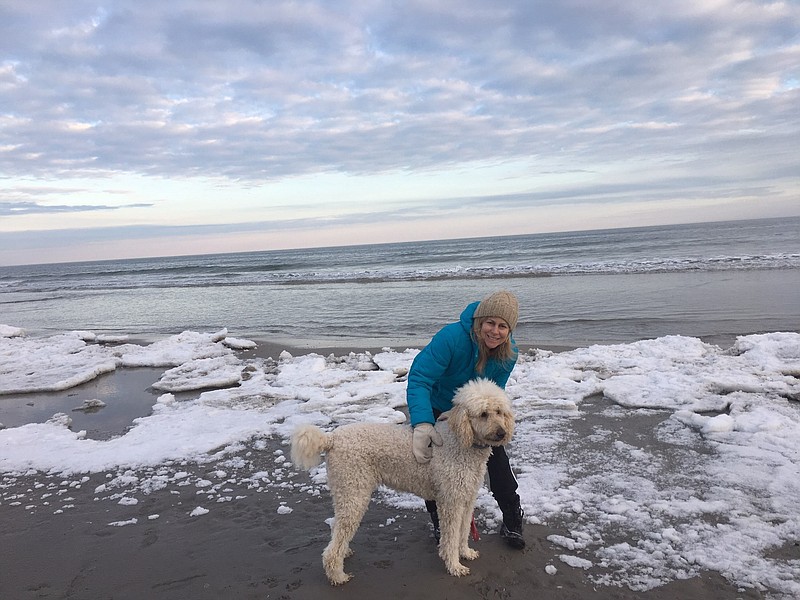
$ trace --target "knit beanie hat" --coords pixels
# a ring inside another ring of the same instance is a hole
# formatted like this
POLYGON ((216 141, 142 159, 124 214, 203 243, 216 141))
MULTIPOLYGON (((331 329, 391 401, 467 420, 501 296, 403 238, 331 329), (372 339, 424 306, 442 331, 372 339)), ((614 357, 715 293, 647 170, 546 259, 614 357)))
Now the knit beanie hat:
POLYGON ((514 330, 517 324, 519 311, 519 304, 517 298, 513 293, 503 290, 491 294, 485 297, 479 304, 474 313, 473 318, 484 317, 497 317, 501 318, 507 322, 511 330, 514 330))

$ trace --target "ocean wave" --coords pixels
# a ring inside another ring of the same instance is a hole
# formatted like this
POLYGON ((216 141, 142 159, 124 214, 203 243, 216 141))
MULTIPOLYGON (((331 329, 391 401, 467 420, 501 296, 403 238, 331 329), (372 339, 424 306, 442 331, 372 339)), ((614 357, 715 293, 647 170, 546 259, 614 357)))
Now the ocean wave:
POLYGON ((254 260, 249 264, 241 262, 235 265, 221 265, 212 261, 205 263, 198 261, 192 265, 164 263, 161 268, 146 268, 136 267, 129 270, 114 268, 105 272, 95 268, 83 273, 41 275, 17 278, 0 287, 0 292, 50 293, 68 291, 72 292, 153 288, 247 286, 272 285, 308 285, 334 283, 362 283, 472 279, 490 279, 598 275, 792 269, 800 269, 800 254, 783 254, 649 259, 608 260, 587 262, 566 262, 550 264, 498 264, 474 266, 449 265, 411 266, 376 266, 372 268, 345 268, 285 269, 285 264, 265 265, 254 260))

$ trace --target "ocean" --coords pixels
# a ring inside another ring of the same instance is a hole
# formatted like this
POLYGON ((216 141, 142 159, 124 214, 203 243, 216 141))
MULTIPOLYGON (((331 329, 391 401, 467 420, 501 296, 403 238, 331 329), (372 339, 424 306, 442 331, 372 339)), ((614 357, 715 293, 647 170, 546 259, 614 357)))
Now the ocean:
POLYGON ((739 335, 777 331, 800 331, 800 217, 375 245, 0 267, 0 323, 23 328, 34 336, 77 329, 98 333, 152 338, 188 330, 211 331, 227 328, 230 335, 264 339, 293 346, 392 347, 424 345, 443 324, 456 320, 466 304, 502 287, 518 294, 522 311, 515 337, 519 344, 570 347, 627 342, 670 335, 684 335, 728 345, 739 335))

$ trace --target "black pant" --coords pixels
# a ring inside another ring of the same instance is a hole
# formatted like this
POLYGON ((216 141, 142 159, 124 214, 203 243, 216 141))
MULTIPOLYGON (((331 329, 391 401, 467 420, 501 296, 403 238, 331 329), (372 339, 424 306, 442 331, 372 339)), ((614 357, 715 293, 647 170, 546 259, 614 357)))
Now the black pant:
POLYGON ((487 462, 487 471, 489 476, 490 490, 501 508, 505 511, 506 507, 519 505, 519 497, 516 492, 518 488, 518 483, 511 466, 504 446, 497 446, 492 448, 492 452, 487 462))

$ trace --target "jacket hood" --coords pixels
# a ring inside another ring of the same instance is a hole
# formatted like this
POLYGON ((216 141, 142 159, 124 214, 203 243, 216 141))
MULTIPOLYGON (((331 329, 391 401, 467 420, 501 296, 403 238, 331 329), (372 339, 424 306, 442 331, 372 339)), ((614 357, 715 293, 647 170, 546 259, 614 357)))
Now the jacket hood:
POLYGON ((471 334, 473 323, 474 314, 480 302, 476 301, 468 305, 462 312, 460 316, 460 322, 466 331, 471 334))

